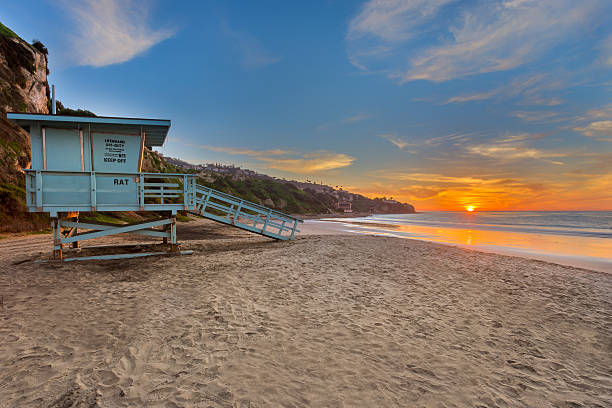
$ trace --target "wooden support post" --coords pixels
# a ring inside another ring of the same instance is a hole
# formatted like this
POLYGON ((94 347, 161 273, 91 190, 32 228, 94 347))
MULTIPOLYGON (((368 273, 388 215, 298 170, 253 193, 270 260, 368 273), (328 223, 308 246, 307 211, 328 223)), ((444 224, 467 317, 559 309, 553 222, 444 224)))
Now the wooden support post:
POLYGON ((54 217, 51 219, 53 238, 53 260, 61 260, 63 257, 63 252, 62 250, 63 246, 61 242, 61 222, 59 217, 54 217))
POLYGON ((35 186, 36 192, 35 200, 36 202, 36 207, 38 212, 42 212, 43 208, 43 180, 42 173, 40 170, 36 170, 35 186))
MULTIPOLYGON (((169 224, 167 224, 163 226, 163 231, 167 233, 170 229, 169 226, 170 228, 169 224)), ((163 238, 163 244, 168 244, 168 238, 169 237, 165 236, 163 238)))
POLYGON ((93 170, 90 174, 90 201, 91 211, 96 211, 97 203, 96 182, 96 176, 94 171, 93 170))
POLYGON ((171 244, 170 251, 173 252, 177 252, 179 251, 178 242, 177 244, 176 223, 176 218, 174 215, 171 219, 170 229, 171 235, 171 244))
MULTIPOLYGON (((72 243, 72 248, 79 248, 79 241, 75 241, 73 242, 72 243)), ((72 221, 77 223, 78 225, 79 219, 78 214, 77 212, 77 216, 72 218, 72 221)), ((76 227, 74 227, 73 231, 73 235, 77 235, 78 233, 78 228, 76 227)))
POLYGON ((139 175, 139 186, 138 184, 139 192, 139 202, 140 210, 142 211, 144 210, 145 200, 145 180, 144 176, 141 172, 139 175))
POLYGON ((185 176, 184 175, 182 179, 183 181, 183 202, 184 210, 188 210, 190 205, 189 202, 190 202, 188 192, 188 185, 189 179, 185 176))

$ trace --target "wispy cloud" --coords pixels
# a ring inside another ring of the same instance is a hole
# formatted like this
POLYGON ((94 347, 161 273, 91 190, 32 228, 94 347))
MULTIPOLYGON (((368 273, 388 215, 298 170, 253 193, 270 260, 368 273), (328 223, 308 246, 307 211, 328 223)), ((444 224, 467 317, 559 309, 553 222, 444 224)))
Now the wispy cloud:
POLYGON ((585 114, 576 117, 575 120, 578 122, 592 121, 599 120, 607 120, 612 119, 612 104, 588 110, 585 114))
POLYGON ((475 101, 485 100, 499 94, 501 90, 492 90, 492 91, 481 93, 475 93, 471 94, 452 97, 447 100, 444 104, 457 103, 461 103, 475 101))
POLYGON ((322 123, 316 126, 316 130, 327 130, 336 126, 343 125, 350 125, 359 122, 365 121, 371 118, 372 115, 365 113, 361 113, 342 118, 342 119, 324 123, 322 123))
POLYGON ((512 115, 522 120, 529 122, 551 122, 567 120, 563 118, 559 118, 559 113, 555 112, 547 111, 517 111, 513 112, 512 111, 512 115))
POLYGON ((535 105, 552 106, 557 106, 562 104, 565 102, 561 99, 556 97, 552 97, 550 98, 530 98, 525 100, 525 102, 535 105))
POLYGON ((598 12, 605 12, 605 2, 598 0, 576 2, 572 0, 542 0, 475 2, 452 13, 441 13, 442 7, 451 5, 449 0, 430 1, 422 0, 370 0, 350 23, 347 35, 349 56, 356 66, 366 70, 373 57, 363 57, 365 50, 372 50, 382 47, 393 47, 393 52, 387 51, 389 65, 387 70, 389 76, 403 82, 415 80, 427 80, 439 82, 481 73, 509 70, 537 59, 545 52, 591 24, 591 16, 598 12), (437 27, 448 27, 448 31, 436 32, 428 37, 435 44, 424 48, 411 40, 418 35, 421 40, 427 33, 427 24, 437 27), (409 55, 408 64, 403 63, 409 55), (429 24, 435 19, 437 24, 429 24))
POLYGON ((386 172, 378 174, 381 177, 393 180, 408 181, 414 181, 434 183, 449 184, 493 184, 503 179, 491 179, 487 180, 479 177, 463 177, 451 176, 435 173, 425 173, 403 172, 386 172))
POLYGON ((520 142, 528 140, 532 140, 541 139, 548 135, 544 133, 529 133, 523 132, 525 133, 512 134, 508 134, 502 137, 501 139, 495 140, 495 143, 511 143, 520 142))
POLYGON ((205 145, 200 145, 199 147, 208 150, 227 153, 233 155, 243 155, 251 157, 263 163, 265 168, 279 170, 297 174, 307 174, 327 171, 350 166, 356 159, 349 155, 341 153, 335 153, 324 150, 314 152, 302 153, 290 150, 273 149, 265 150, 257 150, 205 145))
MULTIPOLYGON (((492 145, 479 145, 475 146, 471 146, 467 148, 468 153, 494 158, 500 160, 534 159, 543 159, 565 157, 564 153, 547 152, 540 149, 517 145, 506 145, 502 146, 492 145)), ((545 160, 551 163, 559 165, 563 164, 561 161, 545 160)))
MULTIPOLYGON (((403 151, 407 147, 421 148, 424 147, 435 148, 443 144, 452 145, 463 145, 474 138, 485 136, 485 134, 481 132, 457 132, 451 134, 439 136, 429 137, 418 139, 413 139, 409 140, 404 137, 401 137, 391 133, 379 134, 378 137, 388 141, 403 151)), ((416 151, 410 150, 411 154, 416 151)))
POLYGON ((410 146, 416 146, 417 144, 412 142, 408 142, 408 141, 402 138, 392 134, 382 134, 378 136, 388 141, 400 149, 404 150, 403 149, 410 146))
POLYGON ((353 116, 352 116, 342 119, 341 123, 352 123, 366 120, 370 118, 372 116, 368 114, 358 114, 353 116))
POLYGON ((595 140, 607 142, 612 142, 612 103, 598 108, 591 109, 580 115, 573 118, 574 124, 564 127, 566 129, 571 129, 595 140))
POLYGON ((279 62, 281 58, 274 55, 264 47, 264 45, 253 35, 249 33, 232 29, 226 21, 221 21, 221 27, 223 32, 227 37, 231 39, 237 52, 240 55, 241 65, 246 70, 262 68, 279 62))
POLYGON ((565 103, 560 97, 551 95, 551 93, 558 93, 561 89, 565 89, 577 85, 576 81, 572 81, 566 72, 544 73, 540 72, 518 76, 511 81, 488 91, 477 92, 451 97, 441 104, 460 103, 485 100, 493 98, 503 101, 513 98, 521 98, 520 103, 522 105, 557 106, 565 103))
POLYGON ((98 67, 125 62, 145 52, 157 44, 173 36, 175 31, 171 29, 156 29, 151 27, 147 21, 150 10, 145 3, 134 4, 131 0, 86 0, 77 2, 62 0, 60 4, 73 18, 77 28, 77 33, 71 36, 72 52, 77 59, 77 64, 98 67))
MULTIPOLYGON (((435 17, 438 10, 446 4, 456 0, 372 0, 365 3, 360 12, 350 23, 347 37, 350 41, 366 37, 374 37, 391 42, 396 42, 408 40, 416 34, 420 27, 435 17)), ((381 47, 386 50, 386 47, 381 47)))
POLYGON ((586 136, 601 141, 612 142, 612 120, 605 120, 601 121, 595 121, 587 124, 587 125, 579 127, 575 127, 574 130, 580 132, 586 136))
MULTIPOLYGON (((463 151, 469 155, 473 155, 495 159, 500 164, 517 160, 528 159, 540 160, 557 165, 565 164, 557 159, 568 156, 566 152, 547 150, 530 146, 528 142, 546 138, 550 133, 535 133, 521 132, 519 133, 508 133, 494 137, 488 136, 487 138, 473 141, 467 140, 458 146, 463 151)), ((460 156, 460 151, 454 154, 460 156)))
POLYGON ((273 158, 259 157, 259 159, 265 162, 269 168, 300 174, 307 174, 315 172, 320 172, 332 170, 350 166, 355 160, 355 158, 343 153, 335 153, 322 150, 315 152, 303 154, 301 158, 273 158))
POLYGON ((605 65, 612 66, 612 34, 610 34, 606 39, 602 41, 601 48, 602 54, 601 52, 602 60, 605 65))
POLYGON ((236 155, 244 155, 257 157, 264 156, 276 156, 289 155, 296 154, 296 152, 290 150, 274 149, 263 150, 241 149, 243 148, 226 147, 207 145, 199 145, 198 147, 209 150, 231 154, 236 155))

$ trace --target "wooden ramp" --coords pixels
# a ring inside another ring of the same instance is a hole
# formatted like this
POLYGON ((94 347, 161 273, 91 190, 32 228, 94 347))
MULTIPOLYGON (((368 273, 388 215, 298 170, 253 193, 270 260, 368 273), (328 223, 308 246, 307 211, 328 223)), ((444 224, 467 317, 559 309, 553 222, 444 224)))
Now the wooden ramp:
POLYGON ((279 240, 289 240, 293 238, 296 232, 300 232, 297 228, 299 223, 304 222, 300 219, 271 209, 236 197, 201 185, 195 184, 195 208, 191 212, 207 218, 255 233, 279 240))

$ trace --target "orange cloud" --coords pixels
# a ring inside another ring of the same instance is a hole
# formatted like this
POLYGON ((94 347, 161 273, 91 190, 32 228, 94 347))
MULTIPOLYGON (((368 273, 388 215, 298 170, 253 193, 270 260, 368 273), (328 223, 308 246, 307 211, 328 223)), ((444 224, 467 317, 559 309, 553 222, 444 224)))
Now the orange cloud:
POLYGON ((496 177, 486 176, 476 177, 447 175, 435 173, 376 172, 376 179, 387 181, 363 187, 357 191, 367 196, 392 196, 400 200, 414 204, 417 210, 452 210, 463 211, 466 206, 471 205, 481 210, 612 210, 612 171, 601 173, 584 173, 578 172, 547 176, 540 175, 534 181, 527 177, 496 177))
POLYGON ((578 131, 584 134, 584 135, 600 141, 612 142, 612 120, 605 120, 599 121, 592 122, 587 125, 582 127, 577 127, 573 129, 578 131))
POLYGON ((265 168, 272 169, 298 174, 307 174, 327 171, 350 166, 356 160, 352 156, 342 153, 335 153, 323 150, 307 153, 300 153, 295 151, 278 149, 260 150, 244 149, 229 147, 224 147, 205 145, 198 146, 204 149, 236 155, 244 155, 252 157, 263 163, 265 168))

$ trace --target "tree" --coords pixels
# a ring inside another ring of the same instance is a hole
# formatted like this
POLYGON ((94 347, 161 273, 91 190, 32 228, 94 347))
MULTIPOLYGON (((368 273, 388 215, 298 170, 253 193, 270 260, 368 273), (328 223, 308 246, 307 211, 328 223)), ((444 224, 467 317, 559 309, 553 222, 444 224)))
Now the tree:
POLYGON ((34 39, 32 43, 32 46, 46 56, 48 55, 48 50, 44 45, 42 42, 37 39, 34 39))

